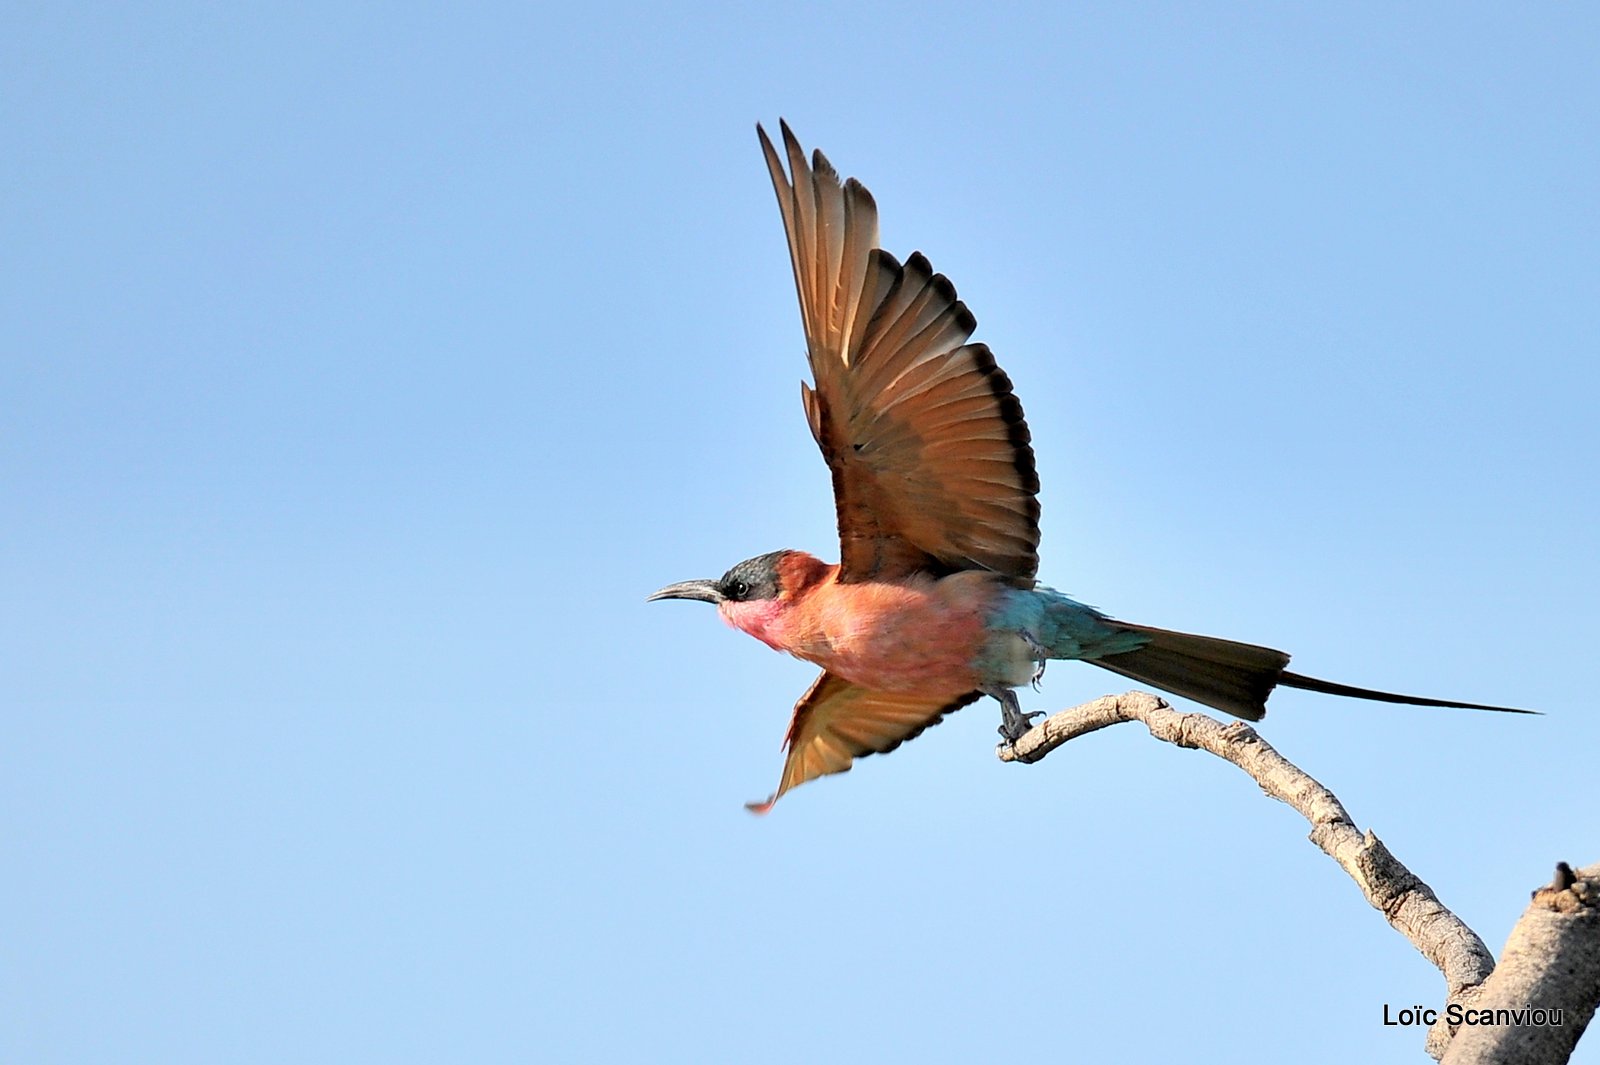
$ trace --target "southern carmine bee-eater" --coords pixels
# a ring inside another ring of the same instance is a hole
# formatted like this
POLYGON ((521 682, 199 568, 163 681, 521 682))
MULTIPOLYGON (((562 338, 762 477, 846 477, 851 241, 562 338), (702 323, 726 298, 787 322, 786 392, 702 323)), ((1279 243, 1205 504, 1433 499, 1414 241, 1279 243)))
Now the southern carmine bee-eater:
POLYGON ((1329 682, 1286 671, 1289 654, 1265 647, 1122 622, 1036 583, 1040 486, 1022 408, 986 345, 968 342, 976 323, 949 281, 916 252, 902 264, 878 246, 876 203, 859 181, 841 179, 819 150, 808 160, 786 123, 781 123, 783 153, 756 127, 785 225, 815 386, 801 385, 805 416, 832 474, 841 547, 837 566, 793 549, 764 554, 737 564, 719 579, 686 581, 658 590, 650 599, 689 599, 715 603, 724 621, 775 648, 821 666, 823 671, 795 706, 785 742, 786 761, 775 793, 749 809, 764 814, 784 792, 820 776, 847 771, 855 758, 889 751, 984 694, 1000 702, 1002 736, 1015 742, 1043 712, 1023 714, 1013 688, 1037 681, 1049 659, 1078 659, 1250 721, 1264 717, 1267 697, 1277 685, 1393 703, 1520 712, 1511 708, 1394 694, 1329 682))

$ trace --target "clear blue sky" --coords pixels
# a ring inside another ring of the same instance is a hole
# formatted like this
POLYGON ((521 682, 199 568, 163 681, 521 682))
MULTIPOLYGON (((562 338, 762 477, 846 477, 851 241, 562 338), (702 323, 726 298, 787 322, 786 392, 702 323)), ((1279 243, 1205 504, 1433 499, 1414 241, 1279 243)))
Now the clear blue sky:
MULTIPOLYGON (((10 6, 0 20, 0 710, 0 1061, 27 1063, 706 1061, 1240 1060, 1243 1047, 1292 1048, 1300 1061, 1420 1060, 1421 1033, 1381 1027, 1382 1004, 1440 1003, 1443 982, 1305 839, 1306 826, 1229 766, 1125 728, 1080 740, 1033 768, 996 762, 993 705, 972 707, 893 755, 796 791, 763 821, 740 807, 772 789, 789 708, 812 675, 685 603, 644 604, 650 590, 784 545, 836 556, 828 480, 798 408, 803 345, 780 225, 752 127, 782 117, 876 193, 890 250, 922 250, 955 281, 1026 404, 1043 479, 1044 579, 1122 618, 1283 646, 1302 671, 1360 684, 1541 707, 1544 719, 1396 708, 1282 691, 1261 731, 1331 788, 1496 949, 1555 860, 1600 860, 1593 808, 1597 562, 1600 18, 1581 6, 1342 5, 1319 12, 1258 6, 722 6, 567 6, 10 6)), ((1057 708, 1122 688, 1109 673, 1058 663, 1029 708, 1057 708)))

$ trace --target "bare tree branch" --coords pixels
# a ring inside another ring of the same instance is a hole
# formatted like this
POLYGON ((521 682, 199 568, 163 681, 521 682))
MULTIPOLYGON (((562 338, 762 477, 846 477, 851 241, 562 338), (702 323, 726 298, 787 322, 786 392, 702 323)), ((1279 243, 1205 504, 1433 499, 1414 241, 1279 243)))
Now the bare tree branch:
MULTIPOLYGON (((1512 1023, 1461 1024, 1442 1061, 1447 1065, 1485 1065, 1489 1063, 1566 1062, 1600 1002, 1600 864, 1575 871, 1561 862, 1554 883, 1533 893, 1533 900, 1508 937, 1499 965, 1471 998, 1474 1011, 1506 1010, 1512 1023), (1517 1013, 1532 1008, 1563 1011, 1560 1024, 1551 1024, 1548 1012, 1542 1025, 1535 1018, 1517 1013)), ((1500 1016, 1491 1012, 1490 1019, 1499 1022, 1500 1016)))
MULTIPOLYGON (((1371 831, 1361 832, 1333 793, 1282 756, 1244 721, 1225 724, 1202 713, 1179 713, 1158 697, 1139 691, 1104 698, 1050 716, 1010 745, 1002 744, 997 752, 1004 761, 1035 762, 1071 739, 1121 722, 1141 721, 1155 738, 1184 747, 1202 749, 1223 758, 1247 772, 1267 794, 1290 805, 1312 825, 1310 839, 1342 867, 1376 909, 1444 974, 1447 985, 1447 1005, 1471 1000, 1496 968, 1494 958, 1480 938, 1440 902, 1431 889, 1394 857, 1371 831)), ((1451 1041, 1444 1010, 1428 1037, 1428 1051, 1438 1058, 1451 1041)))

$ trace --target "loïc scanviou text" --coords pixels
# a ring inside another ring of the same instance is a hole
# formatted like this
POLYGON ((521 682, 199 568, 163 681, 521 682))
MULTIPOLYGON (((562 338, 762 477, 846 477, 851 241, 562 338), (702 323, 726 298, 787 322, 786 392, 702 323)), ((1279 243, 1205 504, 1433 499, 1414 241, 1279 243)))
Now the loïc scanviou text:
MULTIPOLYGON (((1453 1002, 1443 1011, 1447 1023, 1453 1026, 1510 1026, 1559 1027, 1564 1025, 1564 1010, 1560 1008, 1549 1009, 1527 1005, 1517 1009, 1475 1009, 1453 1002)), ((1397 1008, 1385 1003, 1383 1009, 1383 1025, 1388 1026, 1431 1026, 1439 1019, 1440 1011, 1418 1005, 1397 1008)))

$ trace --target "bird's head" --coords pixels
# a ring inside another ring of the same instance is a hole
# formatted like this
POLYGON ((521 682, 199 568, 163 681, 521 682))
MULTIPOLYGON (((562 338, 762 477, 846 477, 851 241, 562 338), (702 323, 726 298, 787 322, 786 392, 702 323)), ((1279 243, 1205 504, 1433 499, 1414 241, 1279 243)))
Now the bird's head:
POLYGON ((649 601, 664 599, 686 599, 714 603, 727 623, 781 650, 785 650, 785 620, 804 592, 825 578, 834 567, 804 552, 785 550, 761 555, 738 563, 717 580, 690 580, 666 586, 648 597, 649 601))

